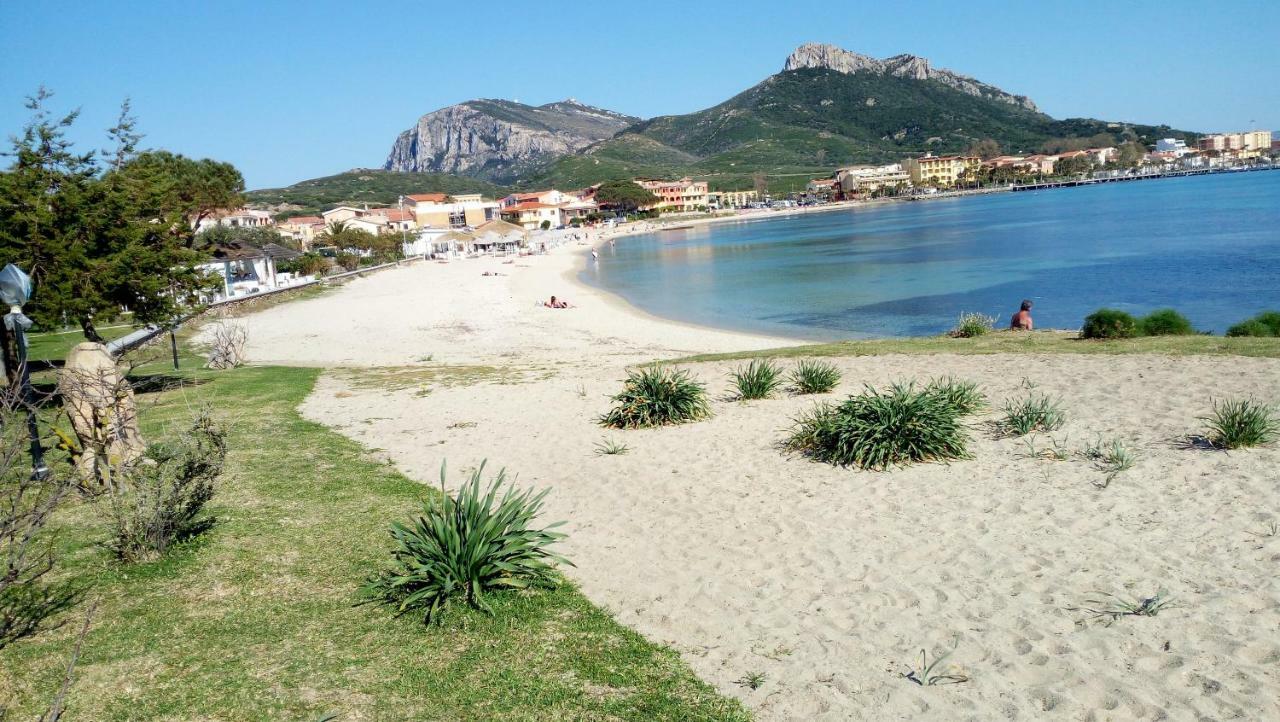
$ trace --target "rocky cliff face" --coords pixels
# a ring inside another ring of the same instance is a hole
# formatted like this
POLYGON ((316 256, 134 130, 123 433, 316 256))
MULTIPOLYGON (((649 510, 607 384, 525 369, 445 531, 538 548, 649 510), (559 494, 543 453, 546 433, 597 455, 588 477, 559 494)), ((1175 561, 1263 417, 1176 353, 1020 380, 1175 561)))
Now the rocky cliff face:
POLYGON ((639 119, 585 105, 569 99, 536 107, 500 100, 475 100, 448 107, 422 116, 414 127, 401 133, 393 147, 384 166, 387 170, 447 173, 477 177, 501 183, 512 182, 523 172, 548 160, 575 152, 593 143, 610 137, 639 119))
POLYGON ((907 54, 881 59, 874 58, 826 44, 809 43, 800 46, 787 59, 782 70, 787 71, 803 68, 825 68, 848 74, 871 73, 922 80, 934 80, 967 94, 1001 101, 1033 111, 1038 111, 1036 105, 1026 96, 1010 94, 996 87, 948 70, 932 68, 927 59, 907 54))

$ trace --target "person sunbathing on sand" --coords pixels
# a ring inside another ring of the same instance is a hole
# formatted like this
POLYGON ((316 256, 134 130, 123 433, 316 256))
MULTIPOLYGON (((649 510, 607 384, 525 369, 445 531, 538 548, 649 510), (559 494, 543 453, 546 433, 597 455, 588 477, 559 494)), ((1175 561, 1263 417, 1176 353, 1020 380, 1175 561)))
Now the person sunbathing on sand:
POLYGON ((561 309, 565 309, 570 307, 569 303, 564 300, 557 300, 557 296, 551 296, 549 301, 544 303, 544 306, 548 308, 561 309))
POLYGON ((1010 327, 1011 330, 1024 330, 1029 331, 1033 329, 1033 321, 1030 311, 1033 304, 1031 300, 1023 300, 1019 311, 1012 316, 1010 327))

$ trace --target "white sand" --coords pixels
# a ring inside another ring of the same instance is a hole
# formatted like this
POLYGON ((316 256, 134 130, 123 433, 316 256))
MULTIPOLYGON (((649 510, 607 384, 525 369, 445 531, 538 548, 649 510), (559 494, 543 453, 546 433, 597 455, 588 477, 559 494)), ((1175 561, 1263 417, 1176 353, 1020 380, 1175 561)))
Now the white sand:
MULTIPOLYGON (((1067 720, 1280 719, 1280 537, 1253 537, 1280 519, 1280 449, 1228 453, 1179 447, 1177 439, 1199 430, 1212 396, 1245 395, 1280 401, 1280 360, 1139 356, 889 356, 840 359, 845 378, 835 397, 890 380, 951 374, 980 382, 995 404, 1024 393, 1022 378, 1063 399, 1070 421, 1054 438, 1077 452, 1101 436, 1122 438, 1139 453, 1138 465, 1099 490, 1103 474, 1087 461, 1031 459, 1021 441, 994 437, 984 418, 974 425, 973 460, 877 473, 843 470, 784 456, 776 447, 790 418, 815 400, 791 397, 744 403, 717 399, 710 421, 659 430, 605 432, 593 422, 619 387, 625 363, 671 353, 777 342, 662 323, 562 279, 572 259, 561 253, 505 277, 481 278, 482 265, 465 263, 400 270, 357 282, 329 297, 277 307, 250 319, 255 361, 359 365, 405 365, 428 353, 437 361, 486 362, 525 371, 525 382, 385 389, 370 371, 326 373, 302 412, 366 444, 416 478, 432 483, 444 459, 457 474, 485 459, 518 472, 521 484, 552 487, 547 519, 568 521, 564 551, 578 566, 567 570, 590 598, 648 637, 675 646, 701 677, 751 706, 761 719, 1062 719, 1067 720), (1123 618, 1111 626, 1077 624, 1086 614, 1075 610, 1095 589, 1137 599, 1165 590, 1178 605, 1152 618, 1123 618), (950 665, 971 679, 962 685, 921 688, 900 677, 925 646, 932 654, 951 649, 950 665), (565 312, 534 308, 532 300, 560 289, 584 307, 565 312), (596 456, 592 445, 606 436, 629 444, 626 456, 596 456), (335 332, 371 316, 384 317, 349 342, 335 332), (754 671, 766 674, 763 686, 754 692, 736 682, 754 671)), ((697 364, 689 367, 721 397, 728 364, 697 364)))
POLYGON ((246 318, 249 340, 248 356, 255 362, 321 366, 400 366, 430 362, 463 363, 551 361, 562 363, 639 362, 706 351, 724 351, 785 346, 795 341, 721 331, 654 318, 574 279, 590 248, 583 242, 542 255, 510 260, 486 258, 442 262, 422 262, 361 277, 319 298, 302 303, 286 303, 246 318), (541 304, 553 294, 572 303, 572 309, 548 309, 541 304))

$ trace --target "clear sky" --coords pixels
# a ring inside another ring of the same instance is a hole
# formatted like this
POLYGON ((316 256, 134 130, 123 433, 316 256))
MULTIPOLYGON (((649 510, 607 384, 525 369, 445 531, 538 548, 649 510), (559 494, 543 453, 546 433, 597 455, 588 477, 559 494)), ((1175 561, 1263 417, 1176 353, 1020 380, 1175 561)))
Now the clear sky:
POLYGON ((713 105, 777 72, 793 47, 807 41, 825 42, 879 57, 908 52, 1030 98, 1054 118, 1082 116, 1170 125, 1192 131, 1280 129, 1280 0, 1105 2, 1090 0, 927 1, 609 2, 254 2, 0 0, 0 127, 7 138, 20 129, 27 115, 21 101, 43 83, 54 91, 57 110, 83 109, 75 139, 98 148, 125 95, 131 97, 149 146, 234 162, 252 188, 280 185, 358 167, 380 167, 397 134, 434 109, 476 97, 508 98, 534 104, 569 98, 642 117, 689 112, 713 105))

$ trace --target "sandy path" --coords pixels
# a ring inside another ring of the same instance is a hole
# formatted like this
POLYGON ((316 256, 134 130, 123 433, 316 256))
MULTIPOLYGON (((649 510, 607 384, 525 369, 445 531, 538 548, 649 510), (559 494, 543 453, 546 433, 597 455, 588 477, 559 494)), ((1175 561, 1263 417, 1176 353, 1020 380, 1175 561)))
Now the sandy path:
MULTIPOLYGON (((620 363, 570 370, 524 383, 396 391, 355 387, 336 373, 324 377, 302 412, 383 453, 416 478, 433 481, 443 459, 458 471, 486 459, 520 473, 520 483, 552 487, 549 516, 569 521, 565 551, 578 565, 568 572, 594 600, 652 639, 673 644, 704 679, 747 702, 762 719, 1068 719, 1073 720, 1280 719, 1280 537, 1251 537, 1280 519, 1280 449, 1231 453, 1179 448, 1174 439, 1196 430, 1212 396, 1251 394, 1280 401, 1280 361, 1242 358, 932 356, 847 358, 841 394, 893 379, 953 374, 980 382, 995 402, 1024 393, 1017 380, 1024 376, 1046 393, 1062 396, 1070 421, 1054 438, 1079 451, 1099 435, 1120 437, 1139 451, 1139 463, 1102 491, 1092 484, 1103 476, 1086 461, 1029 459, 1020 441, 994 438, 981 423, 975 431, 974 460, 881 473, 840 470, 784 456, 774 448, 788 419, 814 401, 795 397, 747 403, 716 401, 713 420, 661 430, 604 433, 594 422, 623 375, 620 363), (1098 589, 1138 599, 1164 589, 1179 605, 1153 618, 1125 618, 1109 627, 1076 624, 1083 614, 1069 610, 1098 589), (954 665, 971 678, 967 684, 922 689, 898 676, 923 648, 944 652, 955 641, 954 665), (592 445, 606 435, 629 443, 627 456, 595 456, 592 445), (735 682, 753 671, 767 675, 761 689, 752 692, 735 682)), ((725 365, 694 365, 718 396, 724 386, 725 365)))

